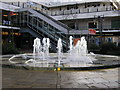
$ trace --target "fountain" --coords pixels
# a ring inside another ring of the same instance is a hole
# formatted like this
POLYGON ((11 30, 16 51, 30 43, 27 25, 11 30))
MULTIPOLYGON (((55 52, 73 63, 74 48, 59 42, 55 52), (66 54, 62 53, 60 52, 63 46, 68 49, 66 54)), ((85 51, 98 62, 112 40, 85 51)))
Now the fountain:
MULTIPOLYGON (((91 61, 95 60, 97 59, 95 59, 89 55, 88 56, 87 49, 87 43, 85 39, 85 37, 81 37, 81 40, 78 40, 77 44, 74 47, 73 42, 73 38, 71 35, 69 38, 70 43, 70 47, 68 48, 70 48, 69 53, 68 52, 65 56, 62 52, 63 47, 62 46, 62 41, 59 37, 58 41, 56 49, 57 47, 57 56, 55 57, 55 54, 54 56, 50 56, 49 53, 50 43, 50 39, 48 38, 43 38, 42 43, 41 45, 41 40, 38 38, 34 39, 33 50, 33 56, 25 55, 20 55, 18 56, 23 56, 27 58, 31 58, 29 60, 25 61, 25 65, 26 64, 30 66, 39 67, 43 67, 43 64, 47 64, 46 65, 44 65, 48 67, 50 63, 56 63, 56 61, 58 65, 57 66, 57 67, 61 67, 61 62, 65 63, 63 64, 68 64, 69 67, 74 67, 72 66, 78 67, 78 65, 76 65, 79 64, 79 66, 83 66, 85 64, 90 64, 94 63, 91 61), (76 64, 74 65, 72 64, 76 63, 78 63, 76 64), (63 57, 64 55, 64 59, 63 57), (57 60, 56 58, 57 57, 57 60)), ((16 63, 11 61, 11 60, 17 56, 14 56, 12 57, 8 60, 12 63, 16 63)))
MULTIPOLYGON (((14 58, 22 57, 22 60, 24 60, 23 66, 36 67, 64 67, 62 66, 67 67, 92 67, 94 64, 95 66, 94 61, 97 61, 96 57, 102 57, 99 55, 97 55, 91 52, 89 54, 87 48, 87 43, 85 39, 85 37, 81 37, 81 39, 77 41, 76 45, 73 45, 73 38, 71 35, 69 38, 70 45, 69 46, 69 53, 64 53, 62 52, 63 48, 62 44, 62 40, 59 38, 57 44, 57 53, 49 53, 50 43, 50 39, 48 38, 43 38, 42 42, 39 38, 34 39, 33 49, 33 53, 31 54, 23 54, 15 55, 10 58, 9 59, 10 63, 14 63, 12 64, 17 65, 20 63, 15 61, 14 62, 14 58), (56 65, 58 66, 55 66, 56 65)), ((102 56, 104 55, 101 56, 106 57, 108 58, 108 56, 102 56)))
POLYGON ((28 63, 29 61, 33 61, 35 60, 36 62, 36 59, 40 61, 43 61, 41 62, 42 64, 44 60, 45 62, 45 60, 49 62, 47 63, 51 63, 51 61, 55 62, 56 61, 58 65, 56 66, 61 67, 61 62, 63 62, 70 65, 69 66, 69 67, 73 67, 74 65, 74 67, 83 66, 87 64, 88 66, 88 64, 92 64, 93 62, 91 61, 96 60, 95 58, 91 57, 92 56, 88 54, 87 47, 87 43, 85 39, 85 37, 81 37, 81 40, 78 40, 78 41, 74 47, 73 42, 73 37, 71 36, 69 37, 70 43, 70 48, 69 52, 66 56, 64 54, 63 56, 62 49, 63 49, 62 45, 62 41, 59 37, 58 41, 56 49, 57 47, 57 59, 58 57, 57 61, 54 57, 50 56, 49 55, 50 42, 49 38, 43 38, 42 43, 43 43, 43 47, 42 44, 41 46, 40 39, 36 38, 34 41, 34 46, 33 44, 34 49, 33 50, 33 54, 34 60, 31 59, 25 62, 28 63), (64 55, 65 57, 66 58, 62 58, 64 55))
POLYGON ((60 38, 59 39, 57 44, 58 54, 58 67, 60 67, 60 62, 62 59, 62 42, 60 38))
POLYGON ((41 42, 39 38, 37 38, 34 40, 33 49, 33 58, 35 59, 30 59, 25 62, 27 65, 33 66, 34 64, 34 67, 42 67, 47 66, 48 68, 48 61, 45 60, 47 60, 49 56, 49 52, 50 42, 49 38, 43 38, 42 42, 43 46, 42 47, 41 42), (29 62, 33 61, 32 62, 32 63, 29 62))
POLYGON ((92 57, 88 54, 87 47, 87 40, 86 42, 85 37, 81 37, 81 40, 78 40, 75 46, 72 45, 73 40, 72 42, 72 36, 70 36, 70 53, 67 58, 66 61, 67 59, 67 63, 71 63, 73 68, 73 63, 75 63, 74 67, 75 66, 76 68, 76 64, 77 62, 80 66, 84 66, 88 64, 92 64, 95 59, 96 61, 96 59, 92 57))
POLYGON ((72 55, 73 45, 73 37, 71 35, 69 38, 70 44, 70 48, 69 46, 70 50, 69 52, 70 54, 71 55, 72 55))
POLYGON ((43 60, 45 60, 46 48, 46 38, 43 38, 42 42, 43 44, 43 60))
MULTIPOLYGON (((33 53, 34 61, 36 59, 36 55, 39 56, 41 56, 42 54, 42 46, 39 38, 37 38, 34 40, 33 49, 33 53)), ((39 58, 40 58, 41 57, 39 57, 39 58)))
POLYGON ((49 38, 45 39, 47 40, 46 45, 47 45, 46 48, 46 56, 48 60, 49 57, 49 53, 50 43, 50 39, 49 38))

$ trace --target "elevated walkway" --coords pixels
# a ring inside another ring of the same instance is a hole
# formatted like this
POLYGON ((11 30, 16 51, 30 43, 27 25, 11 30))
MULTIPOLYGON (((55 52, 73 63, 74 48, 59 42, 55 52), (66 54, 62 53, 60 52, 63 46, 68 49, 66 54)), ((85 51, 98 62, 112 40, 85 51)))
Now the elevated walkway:
POLYGON ((120 1, 116 0, 110 0, 110 2, 112 2, 114 6, 117 10, 120 10, 120 1))
POLYGON ((70 28, 65 25, 64 24, 60 22, 45 14, 40 11, 37 11, 30 8, 23 8, 15 10, 18 12, 23 12, 27 11, 33 15, 35 17, 37 17, 41 19, 47 23, 53 26, 55 26, 53 27, 64 33, 67 34, 67 33, 70 28))

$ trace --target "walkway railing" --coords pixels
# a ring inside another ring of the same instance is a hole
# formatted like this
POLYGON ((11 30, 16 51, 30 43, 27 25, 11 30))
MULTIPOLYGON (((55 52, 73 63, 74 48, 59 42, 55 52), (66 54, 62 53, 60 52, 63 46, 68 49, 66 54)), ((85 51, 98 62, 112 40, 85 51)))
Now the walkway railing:
POLYGON ((21 13, 21 15, 19 14, 21 17, 20 23, 22 24, 20 25, 24 25, 22 23, 28 24, 26 25, 38 34, 42 36, 43 37, 47 37, 51 39, 51 42, 53 42, 53 44, 57 44, 58 39, 61 38, 62 40, 63 45, 66 49, 67 47, 67 42, 66 31, 63 31, 68 29, 63 26, 64 25, 59 25, 61 24, 54 22, 56 21, 49 18, 49 17, 43 14, 37 12, 37 11, 29 9, 24 9, 26 10, 22 10, 20 11, 19 9, 19 13, 21 13), (55 23, 58 27, 56 28, 54 24, 50 24, 52 23, 55 23), (60 28, 64 28, 64 30, 62 29, 61 31, 60 28), (22 20, 22 18, 23 18, 25 19, 22 20))
POLYGON ((54 11, 42 10, 42 12, 44 12, 46 14, 53 16, 63 15, 76 14, 88 13, 97 12, 108 11, 112 11, 115 9, 111 6, 107 6, 105 7, 92 7, 86 8, 72 9, 68 10, 54 11))

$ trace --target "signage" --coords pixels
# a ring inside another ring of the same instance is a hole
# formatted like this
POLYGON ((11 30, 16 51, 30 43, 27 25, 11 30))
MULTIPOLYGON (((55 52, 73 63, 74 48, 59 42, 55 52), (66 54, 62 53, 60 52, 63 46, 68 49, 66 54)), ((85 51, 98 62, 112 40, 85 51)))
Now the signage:
POLYGON ((10 16, 17 15, 19 14, 12 12, 11 13, 10 11, 10 16))
POLYGON ((96 34, 96 30, 92 29, 89 29, 89 34, 94 35, 96 34))
POLYGON ((3 25, 11 25, 11 21, 9 21, 3 20, 3 25))

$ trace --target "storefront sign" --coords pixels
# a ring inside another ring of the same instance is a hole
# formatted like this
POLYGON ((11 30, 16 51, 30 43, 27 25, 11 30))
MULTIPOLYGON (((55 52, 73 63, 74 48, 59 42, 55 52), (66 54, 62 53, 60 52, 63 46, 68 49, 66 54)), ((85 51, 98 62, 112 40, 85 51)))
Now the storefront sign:
POLYGON ((89 29, 89 34, 94 35, 96 34, 96 30, 92 29, 89 29))

